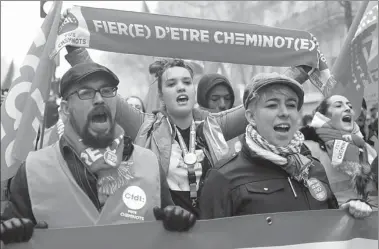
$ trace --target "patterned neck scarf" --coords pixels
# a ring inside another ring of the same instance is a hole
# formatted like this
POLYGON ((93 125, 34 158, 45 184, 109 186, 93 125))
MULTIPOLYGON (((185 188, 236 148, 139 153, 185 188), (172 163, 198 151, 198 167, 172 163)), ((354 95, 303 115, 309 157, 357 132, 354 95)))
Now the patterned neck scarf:
POLYGON ((310 159, 300 154, 302 143, 303 145, 304 138, 303 134, 299 131, 296 132, 293 138, 288 145, 283 147, 275 146, 271 144, 257 132, 253 126, 249 124, 246 129, 246 142, 251 151, 264 158, 278 165, 283 169, 291 176, 295 179, 300 182, 307 179, 309 170, 309 168, 312 164, 310 159))
POLYGON ((89 171, 97 175, 98 196, 101 203, 103 204, 108 196, 114 194, 118 189, 127 184, 128 180, 132 179, 133 177, 130 171, 131 160, 125 162, 122 160, 124 145, 124 130, 118 125, 116 125, 115 132, 115 138, 112 143, 106 148, 97 149, 88 147, 82 143, 82 140, 71 126, 70 122, 66 122, 64 133, 64 138, 80 159, 83 164, 89 169, 89 171), (113 165, 110 165, 105 159, 110 153, 113 165))

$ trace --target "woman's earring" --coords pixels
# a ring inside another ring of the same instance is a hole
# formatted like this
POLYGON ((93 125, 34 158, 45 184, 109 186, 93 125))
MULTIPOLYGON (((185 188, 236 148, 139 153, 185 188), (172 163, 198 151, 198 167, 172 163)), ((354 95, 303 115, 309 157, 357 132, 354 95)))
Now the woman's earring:
POLYGON ((256 127, 256 124, 254 120, 251 120, 250 122, 250 126, 251 125, 254 127, 256 127))

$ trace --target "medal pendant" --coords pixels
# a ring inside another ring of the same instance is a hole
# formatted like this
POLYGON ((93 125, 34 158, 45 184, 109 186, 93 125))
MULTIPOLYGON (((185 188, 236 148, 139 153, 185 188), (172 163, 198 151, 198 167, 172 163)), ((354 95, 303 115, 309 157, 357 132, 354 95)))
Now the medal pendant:
POLYGON ((327 191, 323 183, 317 179, 315 178, 311 178, 307 180, 307 183, 309 191, 313 198, 314 198, 318 201, 325 201, 327 198, 327 191))
POLYGON ((113 167, 116 167, 117 163, 117 157, 115 153, 111 151, 106 151, 104 154, 104 159, 107 164, 113 167))
POLYGON ((195 153, 187 153, 184 157, 184 163, 188 165, 194 165, 197 161, 197 157, 195 153))

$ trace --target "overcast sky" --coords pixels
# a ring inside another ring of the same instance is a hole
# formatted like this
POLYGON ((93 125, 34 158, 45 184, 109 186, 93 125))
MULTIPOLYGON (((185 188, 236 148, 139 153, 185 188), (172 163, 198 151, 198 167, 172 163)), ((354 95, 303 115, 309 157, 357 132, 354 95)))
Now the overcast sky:
MULTIPOLYGON (((21 65, 26 54, 36 34, 36 31, 41 25, 44 19, 40 18, 39 1, 1 1, 1 51, 2 61, 9 63, 13 60, 17 66, 21 65)), ((117 9, 119 10, 138 11, 142 11, 142 1, 64 1, 62 10, 69 8, 74 5, 87 6, 99 8, 117 9)), ((57 71, 58 77, 61 71, 66 71, 69 64, 61 59, 61 68, 57 71)), ((148 1, 147 3, 150 10, 154 11, 157 1, 148 1)), ((63 49, 61 53, 66 53, 63 49)), ((2 65, 2 73, 4 66, 6 65, 2 65)), ((64 59, 63 56, 60 57, 64 59)))

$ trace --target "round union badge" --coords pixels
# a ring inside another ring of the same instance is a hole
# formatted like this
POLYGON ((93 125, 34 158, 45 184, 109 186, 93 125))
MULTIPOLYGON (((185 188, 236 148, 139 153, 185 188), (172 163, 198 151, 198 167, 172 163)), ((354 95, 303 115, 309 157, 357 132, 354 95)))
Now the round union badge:
POLYGON ((115 153, 111 151, 110 152, 109 150, 104 153, 104 159, 107 164, 113 167, 115 167, 117 164, 117 157, 115 153))
POLYGON ((197 159, 197 157, 195 153, 187 153, 184 157, 184 163, 188 165, 194 165, 196 163, 197 159))
POLYGON ((311 178, 307 180, 308 188, 312 197, 319 201, 325 201, 327 198, 327 191, 325 187, 322 182, 315 178, 311 178))
POLYGON ((146 193, 140 187, 136 186, 130 186, 124 190, 123 195, 122 197, 124 202, 127 207, 133 210, 139 210, 144 207, 147 202, 147 200, 146 193))

